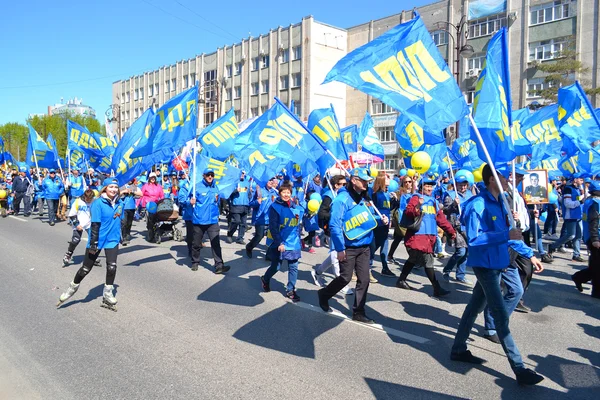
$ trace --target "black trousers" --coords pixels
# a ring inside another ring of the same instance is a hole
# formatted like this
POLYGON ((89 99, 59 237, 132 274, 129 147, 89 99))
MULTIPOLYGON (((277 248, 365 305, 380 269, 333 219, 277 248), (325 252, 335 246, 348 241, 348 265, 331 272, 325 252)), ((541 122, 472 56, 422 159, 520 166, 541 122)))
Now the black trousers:
POLYGON ((31 196, 25 194, 25 192, 16 192, 15 194, 13 208, 14 206, 14 212, 16 216, 19 213, 20 209, 20 204, 22 200, 24 204, 24 214, 30 214, 31 200, 31 196))
POLYGON ((122 240, 127 240, 131 232, 132 225, 134 217, 135 211, 135 209, 127 209, 129 210, 124 210, 124 217, 122 220, 122 240))
POLYGON ((56 219, 56 214, 58 210, 59 203, 59 199, 46 199, 46 200, 48 207, 48 214, 49 222, 53 223, 56 219))
POLYGON ((68 252, 72 254, 80 242, 82 237, 83 231, 78 231, 77 229, 73 229, 72 238, 71 237, 71 242, 69 242, 68 252))
POLYGON ((515 263, 518 269, 524 292, 530 284, 533 274, 533 265, 529 259, 518 254, 515 260, 515 263))
POLYGON ((147 240, 151 242, 155 241, 155 226, 156 214, 152 214, 148 213, 146 214, 147 224, 147 229, 148 235, 147 240))
POLYGON ((351 281, 353 273, 356 270, 357 281, 353 310, 353 314, 364 314, 368 288, 370 281, 369 263, 370 259, 370 245, 346 249, 346 259, 339 262, 340 270, 340 276, 336 277, 328 286, 323 289, 324 296, 328 300, 334 296, 351 281))
POLYGON ((573 275, 573 280, 578 283, 584 283, 592 281, 592 295, 600 298, 600 249, 593 247, 591 243, 588 240, 587 247, 590 253, 588 268, 581 270, 577 272, 573 275))
POLYGON ((188 254, 190 258, 192 254, 193 233, 193 224, 191 220, 185 220, 186 234, 186 242, 188 250, 188 254))
POLYGON ((205 233, 207 233, 209 237, 213 257, 215 264, 215 268, 223 267, 222 253, 220 245, 220 236, 219 238, 220 229, 218 223, 216 224, 211 224, 205 225, 193 224, 192 258, 192 264, 199 264, 200 260, 200 252, 202 248, 202 241, 205 233))
POLYGON ((231 219, 229 224, 229 228, 227 234, 228 237, 232 237, 237 229, 238 231, 238 240, 243 238, 244 234, 247 229, 247 210, 241 212, 230 212, 230 217, 231 219))
MULTIPOLYGON (((104 249, 106 260, 106 285, 113 285, 115 280, 117 265, 118 245, 114 248, 108 249, 104 249)), ((92 269, 96 260, 100 256, 100 251, 98 251, 94 254, 90 254, 89 249, 86 249, 85 257, 83 262, 83 266, 79 269, 75 276, 74 281, 75 284, 79 284, 92 269)))

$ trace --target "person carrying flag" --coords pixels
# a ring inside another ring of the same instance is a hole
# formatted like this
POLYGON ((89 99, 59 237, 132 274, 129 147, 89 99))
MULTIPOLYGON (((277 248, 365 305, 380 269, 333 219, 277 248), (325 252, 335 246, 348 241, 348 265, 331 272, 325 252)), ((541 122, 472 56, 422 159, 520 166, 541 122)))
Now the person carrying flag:
POLYGON ((64 194, 64 185, 62 179, 56 176, 56 170, 51 168, 48 172, 48 176, 43 181, 42 185, 44 193, 44 197, 47 203, 48 209, 49 225, 54 226, 56 221, 59 202, 60 197, 64 194))
POLYGON ((252 258, 252 251, 260 242, 265 235, 269 224, 269 210, 272 203, 277 199, 279 182, 278 178, 274 177, 269 180, 264 188, 257 187, 254 193, 253 198, 249 205, 253 210, 251 223, 255 228, 253 237, 245 247, 246 254, 248 258, 252 258))
POLYGON ((246 180, 246 176, 243 170, 236 188, 231 195, 229 199, 229 217, 230 221, 226 239, 227 243, 232 243, 234 232, 238 231, 236 243, 240 244, 244 244, 244 234, 247 228, 247 217, 249 206, 249 197, 251 193, 250 187, 250 183, 246 180))

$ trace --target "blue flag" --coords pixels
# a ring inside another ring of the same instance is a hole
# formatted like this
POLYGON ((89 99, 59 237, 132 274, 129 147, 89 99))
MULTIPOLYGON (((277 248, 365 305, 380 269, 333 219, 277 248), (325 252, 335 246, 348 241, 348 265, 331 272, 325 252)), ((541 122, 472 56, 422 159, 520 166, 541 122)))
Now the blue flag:
POLYGON ((587 173, 591 175, 600 175, 600 152, 595 148, 590 148, 587 152, 579 154, 578 161, 581 171, 582 172, 587 173))
POLYGON ((574 155, 578 152, 587 153, 591 148, 591 143, 600 139, 600 125, 585 93, 578 82, 574 84, 558 89, 558 103, 561 110, 576 110, 567 119, 565 124, 561 126, 560 131, 562 135, 563 143, 562 150, 566 155, 570 156, 574 155))
MULTIPOLYGON (((505 28, 501 28, 492 38, 489 43, 483 69, 476 83, 473 110, 473 117, 489 153, 493 163, 501 163, 513 160, 516 156, 511 137, 511 128, 512 123, 511 106, 510 77, 508 66, 507 33, 505 28)), ((473 133, 471 138, 477 142, 479 158, 486 160, 483 148, 473 133)))
POLYGON ((403 150, 411 154, 422 149, 426 144, 433 145, 440 143, 444 143, 445 139, 442 132, 432 133, 425 130, 415 122, 411 120, 404 114, 399 114, 394 129, 397 140, 403 150))
POLYGON ((10 164, 15 164, 16 161, 10 152, 6 151, 3 154, 3 162, 12 163, 10 164))
POLYGON ((209 156, 215 159, 223 161, 230 157, 234 150, 236 139, 240 134, 233 107, 224 115, 203 130, 198 137, 198 141, 209 156))
POLYGON ((149 107, 130 127, 123 135, 113 155, 110 169, 115 171, 115 176, 122 186, 143 172, 149 170, 156 160, 152 157, 132 157, 133 153, 144 137, 144 131, 149 128, 151 122, 155 115, 153 110, 149 107))
POLYGON ((229 198, 239 183, 241 174, 241 170, 226 162, 222 161, 199 154, 196 157, 197 166, 193 167, 197 169, 197 183, 200 183, 203 179, 203 171, 207 168, 212 168, 215 175, 214 181, 219 191, 220 196, 226 199, 229 198))
POLYGON ((0 138, 0 163, 4 163, 5 161, 4 154, 5 150, 4 146, 4 142, 1 136, 0 138))
POLYGON ((144 139, 134 151, 131 157, 137 157, 160 154, 159 158, 163 159, 174 151, 178 150, 188 142, 196 137, 197 119, 198 85, 186 90, 168 101, 161 107, 156 112, 150 124, 150 128, 144 132, 144 139))
POLYGON ((57 161, 53 151, 31 125, 32 124, 28 123, 29 131, 29 140, 27 148, 27 152, 25 162, 30 166, 36 166, 36 159, 38 168, 55 168, 57 165, 57 161))
POLYGON ((572 156, 563 155, 558 162, 558 168, 562 173, 563 176, 568 178, 573 176, 575 173, 579 171, 576 166, 578 165, 578 155, 572 156))
POLYGON ((87 168, 85 156, 85 154, 79 150, 72 149, 68 149, 69 153, 70 167, 71 169, 76 168, 80 169, 81 170, 86 170, 87 168))
POLYGON ((348 158, 341 131, 332 104, 329 108, 313 110, 309 116, 308 121, 308 128, 327 150, 329 150, 333 156, 327 153, 320 157, 316 162, 320 172, 323 176, 328 168, 335 164, 334 158, 338 160, 347 160, 348 158))
POLYGON ((51 133, 48 134, 47 141, 46 140, 48 147, 53 151, 54 155, 57 165, 60 169, 66 166, 63 159, 61 159, 58 153, 56 142, 51 133))
POLYGON ((467 114, 467 105, 453 76, 418 13, 414 12, 415 18, 394 28, 350 53, 340 60, 328 74, 324 82, 339 81, 349 85, 380 100, 399 111, 406 114, 421 126, 432 132, 441 131, 467 114))
POLYGON ((67 129, 68 145, 69 149, 76 149, 88 155, 88 157, 95 157, 100 158, 104 156, 104 154, 99 144, 94 136, 89 131, 86 127, 83 127, 73 121, 67 120, 67 129))
POLYGON ((521 122, 528 117, 531 113, 529 108, 527 107, 517 110, 513 110, 511 113, 513 124, 511 128, 511 134, 514 141, 514 149, 517 156, 527 155, 532 153, 532 147, 531 143, 523 134, 521 130, 521 122))
POLYGON ((357 125, 354 124, 341 129, 341 133, 345 149, 347 154, 359 151, 357 148, 358 129, 357 125))
POLYGON ((366 152, 375 156, 383 160, 384 158, 384 150, 379 138, 376 132, 372 118, 368 112, 367 112, 359 128, 358 135, 358 143, 362 145, 362 151, 366 152))

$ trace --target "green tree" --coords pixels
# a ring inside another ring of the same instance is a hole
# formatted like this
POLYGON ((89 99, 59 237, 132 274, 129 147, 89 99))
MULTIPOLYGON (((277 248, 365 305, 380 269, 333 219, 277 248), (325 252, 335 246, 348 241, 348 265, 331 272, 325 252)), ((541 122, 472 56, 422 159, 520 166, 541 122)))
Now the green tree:
POLYGON ((0 135, 3 139, 5 144, 5 151, 9 152, 17 159, 23 160, 25 157, 28 140, 28 129, 26 125, 14 122, 10 122, 2 125, 0 125, 0 135))
POLYGON ((536 62, 535 67, 536 69, 545 73, 544 79, 546 84, 544 89, 536 91, 536 94, 552 103, 557 102, 558 88, 573 84, 577 78, 589 97, 600 94, 600 88, 592 88, 590 81, 585 78, 591 69, 578 60, 578 54, 575 50, 575 43, 573 38, 570 37, 563 49, 553 61, 536 62))

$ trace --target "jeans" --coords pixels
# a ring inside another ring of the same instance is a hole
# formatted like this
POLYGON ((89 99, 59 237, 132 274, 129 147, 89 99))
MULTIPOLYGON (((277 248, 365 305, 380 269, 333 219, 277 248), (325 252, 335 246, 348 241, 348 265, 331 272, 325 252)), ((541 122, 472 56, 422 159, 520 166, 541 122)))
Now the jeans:
POLYGON ((434 249, 434 253, 437 254, 442 253, 443 249, 442 242, 439 236, 436 236, 436 240, 434 249))
POLYGON ((564 221, 563 228, 564 226, 564 232, 559 239, 549 246, 549 249, 555 250, 562 246, 568 242, 573 240, 573 257, 577 257, 580 256, 580 240, 582 236, 582 230, 581 221, 577 220, 570 219, 564 221))
POLYGON ((557 224, 558 226, 558 220, 557 213, 553 206, 550 206, 547 212, 547 216, 546 220, 544 224, 544 233, 556 234, 557 224))
POLYGON ((315 267, 315 271, 317 275, 323 274, 325 272, 330 268, 333 267, 333 272, 336 277, 340 276, 340 271, 339 262, 337 258, 337 251, 331 250, 328 254, 324 261, 319 265, 315 267))
MULTIPOLYGON (((296 283, 298 274, 298 260, 288 260, 288 282, 286 286, 286 291, 289 292, 295 290, 296 283)), ((279 256, 275 254, 271 255, 272 260, 270 266, 267 270, 263 278, 266 283, 268 283, 275 273, 279 271, 284 260, 280 260, 279 256)))
POLYGON ((251 251, 253 249, 258 245, 265 235, 266 231, 268 227, 267 225, 256 225, 254 235, 248 244, 246 248, 251 251))
POLYGON ((370 264, 372 267, 372 262, 374 259, 376 251, 381 247, 380 258, 382 265, 382 270, 389 270, 387 261, 388 251, 388 242, 389 230, 388 226, 377 226, 374 231, 374 239, 371 244, 370 264))
POLYGON ((14 211, 15 215, 18 215, 20 208, 21 201, 23 201, 24 205, 24 215, 29 215, 30 213, 31 196, 28 195, 23 192, 16 192, 15 194, 13 206, 14 211))
POLYGON ((56 219, 57 208, 59 204, 59 200, 57 199, 46 199, 46 200, 48 207, 48 211, 49 223, 54 223, 56 219))
MULTIPOLYGON (((504 305, 509 317, 517 306, 524 292, 524 290, 518 268, 511 266, 502 271, 501 278, 502 282, 504 285, 504 305)), ((484 311, 484 322, 485 334, 490 335, 496 334, 495 322, 488 306, 484 311)))
POLYGON ((237 213, 230 213, 231 220, 229 225, 229 229, 226 235, 231 238, 234 234, 237 229, 238 235, 237 240, 243 240, 244 234, 247 229, 246 223, 247 219, 247 212, 237 213))
POLYGON ((454 253, 444 268, 443 271, 444 274, 449 273, 456 267, 456 279, 459 280, 465 279, 466 268, 467 252, 467 248, 461 247, 456 248, 454 253))
POLYGON ((452 354, 460 354, 467 351, 467 340, 477 317, 484 309, 487 303, 491 314, 494 318, 496 325, 496 329, 503 349, 508 358, 511 367, 516 374, 525 369, 521 355, 513 339, 509 329, 509 315, 505 305, 502 293, 500 287, 500 283, 502 271, 479 267, 472 267, 477 278, 477 282, 473 290, 472 296, 463 313, 456 335, 452 349, 452 354))

